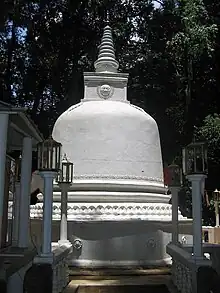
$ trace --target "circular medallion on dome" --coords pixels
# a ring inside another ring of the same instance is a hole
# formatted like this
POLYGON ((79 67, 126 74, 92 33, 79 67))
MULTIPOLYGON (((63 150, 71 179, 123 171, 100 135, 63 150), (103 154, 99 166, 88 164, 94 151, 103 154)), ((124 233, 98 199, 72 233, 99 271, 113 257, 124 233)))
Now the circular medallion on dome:
POLYGON ((98 94, 101 98, 106 99, 110 98, 113 94, 113 88, 107 84, 102 84, 104 85, 99 86, 97 90, 98 90, 98 94))
POLYGON ((80 250, 82 247, 82 240, 80 239, 75 239, 73 242, 73 246, 76 250, 80 250))

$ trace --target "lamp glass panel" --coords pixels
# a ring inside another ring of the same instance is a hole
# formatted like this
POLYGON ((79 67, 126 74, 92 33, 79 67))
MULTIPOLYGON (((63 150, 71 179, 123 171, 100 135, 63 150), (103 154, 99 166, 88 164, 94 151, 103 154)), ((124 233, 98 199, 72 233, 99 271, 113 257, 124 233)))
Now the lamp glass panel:
POLYGON ((63 161, 62 164, 61 173, 60 175, 59 182, 70 183, 72 182, 73 178, 73 163, 72 163, 68 161, 63 161))
POLYGON ((197 142, 191 144, 186 147, 186 154, 185 158, 186 162, 185 161, 186 169, 186 173, 187 175, 192 174, 202 174, 207 172, 207 149, 204 143, 197 142))
POLYGON ((54 171, 58 171, 60 168, 60 158, 61 148, 61 144, 55 141, 51 138, 49 138, 49 139, 43 142, 38 144, 38 169, 41 170, 54 171))

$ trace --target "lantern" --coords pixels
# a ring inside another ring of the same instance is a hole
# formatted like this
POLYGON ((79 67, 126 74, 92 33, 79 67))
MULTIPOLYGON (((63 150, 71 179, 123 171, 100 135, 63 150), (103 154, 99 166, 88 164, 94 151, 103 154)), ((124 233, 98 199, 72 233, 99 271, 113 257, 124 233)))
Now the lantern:
POLYGON ((73 179, 73 163, 68 160, 66 154, 64 154, 61 165, 61 170, 58 176, 58 182, 61 183, 72 183, 73 179))
POLYGON ((185 175, 198 174, 207 174, 207 148, 205 143, 201 142, 193 142, 187 146, 183 149, 183 171, 185 175))
POLYGON ((214 201, 216 202, 220 202, 220 191, 217 190, 219 189, 215 189, 214 193, 213 191, 214 197, 214 201))
POLYGON ((58 172, 60 169, 61 145, 62 147, 62 145, 54 140, 53 139, 51 135, 48 139, 38 144, 37 148, 38 156, 38 170, 41 171, 51 171, 58 172))
POLYGON ((169 180, 168 186, 173 187, 177 187, 181 186, 182 182, 182 171, 180 167, 179 166, 175 164, 172 164, 168 166, 169 180))

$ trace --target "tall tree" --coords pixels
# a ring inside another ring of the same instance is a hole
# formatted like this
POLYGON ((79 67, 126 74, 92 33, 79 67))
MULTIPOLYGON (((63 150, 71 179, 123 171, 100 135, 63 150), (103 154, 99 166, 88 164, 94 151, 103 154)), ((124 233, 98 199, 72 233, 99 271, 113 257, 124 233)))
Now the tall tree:
POLYGON ((217 31, 217 25, 211 22, 204 4, 202 0, 180 0, 176 7, 181 19, 181 26, 179 31, 173 35, 172 39, 167 42, 167 48, 171 55, 176 73, 177 85, 177 97, 176 102, 181 104, 182 133, 186 136, 190 139, 193 130, 193 126, 196 122, 195 117, 195 107, 199 100, 196 81, 201 73, 201 68, 200 63, 203 62, 204 58, 211 58, 213 54, 215 46, 214 42, 217 31))

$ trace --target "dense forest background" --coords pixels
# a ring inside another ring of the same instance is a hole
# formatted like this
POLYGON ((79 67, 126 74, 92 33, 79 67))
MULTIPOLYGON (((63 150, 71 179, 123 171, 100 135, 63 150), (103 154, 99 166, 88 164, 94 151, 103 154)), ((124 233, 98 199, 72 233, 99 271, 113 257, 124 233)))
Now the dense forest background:
POLYGON ((97 56, 97 50, 103 30, 107 9, 110 15, 110 21, 113 31, 117 58, 120 63, 120 71, 129 73, 129 79, 128 98, 132 103, 141 107, 156 119, 159 127, 164 161, 168 164, 180 156, 181 148, 191 141, 195 128, 200 138, 207 141, 209 146, 209 177, 207 181, 207 188, 211 190, 219 186, 220 162, 220 105, 219 101, 220 83, 220 0, 160 0, 156 1, 146 0, 87 0, 83 1, 73 0, 41 0, 35 1, 15 0, 13 1, 2 1, 0 5, 0 99, 4 101, 18 106, 27 107, 31 117, 46 137, 50 133, 56 118, 70 106, 80 101, 83 96, 83 71, 93 71, 93 64, 97 56))

